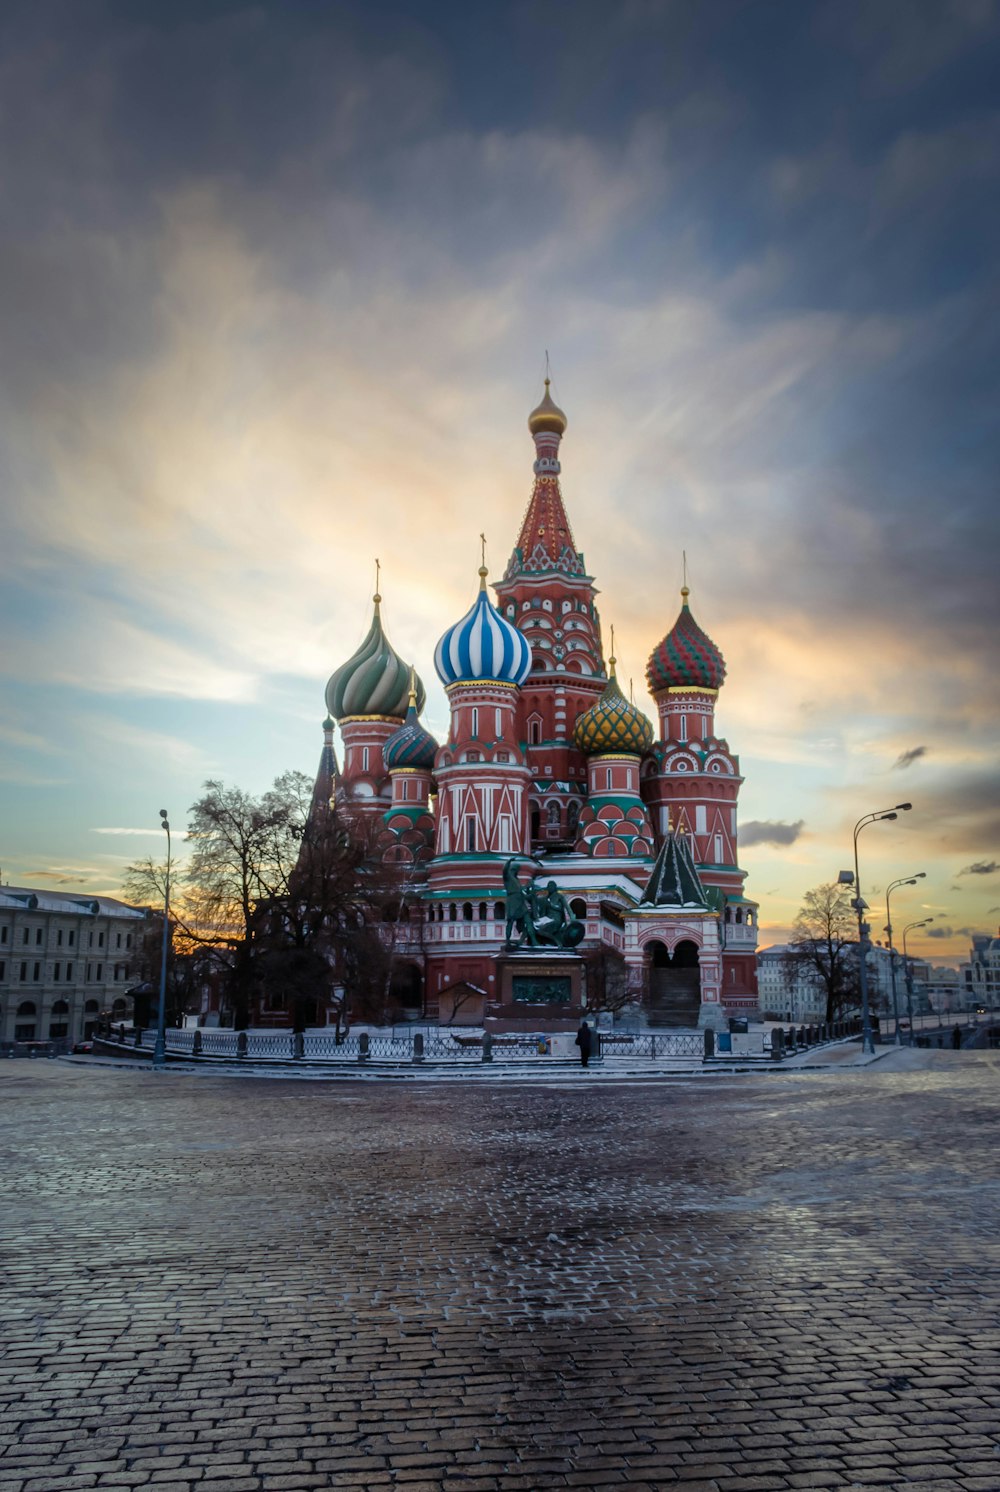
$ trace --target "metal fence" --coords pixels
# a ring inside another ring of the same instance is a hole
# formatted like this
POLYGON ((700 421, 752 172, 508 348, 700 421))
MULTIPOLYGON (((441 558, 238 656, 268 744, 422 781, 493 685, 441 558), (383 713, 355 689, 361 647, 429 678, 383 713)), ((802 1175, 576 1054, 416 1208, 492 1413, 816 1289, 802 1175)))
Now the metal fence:
MULTIPOLYGON (((334 1029, 294 1033, 288 1030, 170 1029, 166 1032, 167 1053, 181 1059, 255 1062, 376 1063, 406 1064, 426 1062, 460 1066, 480 1062, 537 1064, 541 1061, 578 1061, 565 1032, 557 1039, 548 1033, 488 1033, 431 1027, 422 1030, 364 1031, 338 1035, 334 1029)), ((592 1058, 613 1065, 648 1062, 693 1065, 734 1061, 778 1061, 814 1046, 855 1034, 858 1021, 825 1026, 720 1032, 690 1031, 613 1030, 599 1033, 592 1058)), ((156 1035, 152 1030, 128 1031, 118 1028, 105 1041, 151 1053, 156 1035)))

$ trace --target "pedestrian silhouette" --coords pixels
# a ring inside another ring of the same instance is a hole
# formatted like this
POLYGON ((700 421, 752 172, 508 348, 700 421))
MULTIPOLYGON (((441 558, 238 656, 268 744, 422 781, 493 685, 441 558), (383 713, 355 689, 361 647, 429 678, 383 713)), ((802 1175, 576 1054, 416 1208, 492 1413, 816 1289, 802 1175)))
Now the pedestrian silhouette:
POLYGON ((580 1049, 581 1064, 583 1068, 587 1067, 591 1053, 593 1040, 591 1029, 586 1020, 582 1020, 574 1042, 580 1049))
POLYGON ((953 1029, 951 1041, 953 1049, 960 1049, 962 1045, 962 1033, 960 1025, 956 1023, 953 1029))

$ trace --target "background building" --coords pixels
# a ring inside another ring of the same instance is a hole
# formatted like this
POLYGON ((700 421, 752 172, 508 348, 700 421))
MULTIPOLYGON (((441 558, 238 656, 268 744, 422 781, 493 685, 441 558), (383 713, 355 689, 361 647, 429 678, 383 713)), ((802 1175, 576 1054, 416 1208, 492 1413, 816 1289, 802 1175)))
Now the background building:
POLYGON ((93 1033, 103 1013, 113 1021, 128 1021, 132 1015, 132 1002, 127 992, 150 913, 110 898, 5 886, 0 887, 0 1041, 4 1043, 56 1040, 77 1041, 93 1033))

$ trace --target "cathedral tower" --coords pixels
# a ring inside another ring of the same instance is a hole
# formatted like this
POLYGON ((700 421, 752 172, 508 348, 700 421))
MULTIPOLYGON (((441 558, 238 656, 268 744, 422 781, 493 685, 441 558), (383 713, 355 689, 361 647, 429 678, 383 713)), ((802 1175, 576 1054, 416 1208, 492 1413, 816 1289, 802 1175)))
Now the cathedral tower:
POLYGON ((573 845, 579 814, 587 793, 586 759, 572 739, 576 720, 598 700, 606 683, 595 589, 581 553, 577 552, 560 490, 560 443, 567 426, 566 416, 551 399, 550 382, 546 377, 544 397, 527 420, 536 450, 533 488, 518 538, 502 580, 495 588, 501 613, 529 640, 532 657, 531 670, 523 684, 520 707, 520 730, 532 779, 529 823, 533 848, 573 845))

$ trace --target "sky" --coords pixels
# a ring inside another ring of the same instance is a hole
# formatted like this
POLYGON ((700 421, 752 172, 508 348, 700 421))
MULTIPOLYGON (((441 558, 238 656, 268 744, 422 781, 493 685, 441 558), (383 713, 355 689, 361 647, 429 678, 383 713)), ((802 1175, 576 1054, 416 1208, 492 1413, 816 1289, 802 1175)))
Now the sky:
POLYGON ((889 881, 925 870, 927 879, 893 893, 894 925, 935 918, 908 946, 944 964, 966 958, 971 933, 1000 925, 1000 784, 997 675, 1000 136, 1000 9, 994 0, 716 0, 560 0, 382 3, 8 0, 0 13, 0 871, 3 882, 115 893, 128 862, 163 850, 157 810, 168 808, 179 852, 188 808, 208 777, 261 792, 282 770, 316 770, 326 679, 368 630, 377 555, 388 635, 429 686, 425 723, 442 739, 448 711, 431 662, 436 639, 475 598, 481 530, 494 576, 503 571, 530 491, 534 453, 526 427, 550 353, 554 394, 570 420, 561 455, 565 504, 637 701, 655 718, 644 684, 646 658, 676 618, 685 551, 694 613, 728 661, 716 723, 742 761, 741 856, 767 944, 785 938, 805 891, 851 866, 852 826, 862 814, 912 800, 913 810, 861 833, 862 888, 876 908, 889 881))

